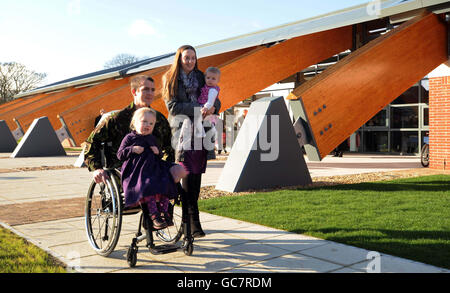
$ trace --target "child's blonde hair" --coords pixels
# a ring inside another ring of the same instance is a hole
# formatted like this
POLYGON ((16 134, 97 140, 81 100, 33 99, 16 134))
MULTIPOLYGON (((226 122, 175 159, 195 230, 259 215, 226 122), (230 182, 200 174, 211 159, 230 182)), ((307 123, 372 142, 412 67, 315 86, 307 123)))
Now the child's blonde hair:
POLYGON ((142 107, 144 108, 140 108, 134 112, 133 116, 131 120, 130 127, 131 130, 135 130, 135 124, 137 120, 138 119, 147 113, 148 113, 154 116, 156 120, 156 111, 148 107, 142 107))
POLYGON ((211 73, 220 75, 221 73, 220 69, 216 67, 209 67, 205 70, 205 74, 209 72, 211 72, 211 73))

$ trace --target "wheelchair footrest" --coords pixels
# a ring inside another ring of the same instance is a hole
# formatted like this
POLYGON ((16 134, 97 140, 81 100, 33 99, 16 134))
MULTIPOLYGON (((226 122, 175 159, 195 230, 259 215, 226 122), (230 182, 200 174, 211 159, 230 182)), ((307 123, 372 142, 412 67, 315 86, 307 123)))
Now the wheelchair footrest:
POLYGON ((150 252, 155 255, 164 254, 174 252, 180 249, 180 246, 172 244, 165 244, 163 245, 159 245, 152 247, 149 248, 150 252))

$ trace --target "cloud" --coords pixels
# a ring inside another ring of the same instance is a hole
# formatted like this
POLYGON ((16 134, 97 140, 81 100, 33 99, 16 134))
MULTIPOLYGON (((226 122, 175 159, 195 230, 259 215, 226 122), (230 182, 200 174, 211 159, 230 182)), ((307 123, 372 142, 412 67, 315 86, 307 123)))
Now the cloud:
POLYGON ((133 37, 144 36, 156 36, 157 32, 155 28, 149 24, 146 20, 138 19, 133 22, 130 26, 128 30, 128 34, 133 37))

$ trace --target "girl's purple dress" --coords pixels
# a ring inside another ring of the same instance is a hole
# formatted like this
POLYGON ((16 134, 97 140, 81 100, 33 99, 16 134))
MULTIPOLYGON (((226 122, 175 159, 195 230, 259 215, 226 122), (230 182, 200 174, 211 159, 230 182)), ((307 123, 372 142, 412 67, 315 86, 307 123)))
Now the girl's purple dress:
POLYGON ((170 168, 175 164, 161 160, 161 150, 159 155, 155 155, 149 146, 157 146, 156 139, 153 135, 141 135, 133 131, 124 137, 117 153, 118 160, 124 161, 121 168, 122 184, 125 195, 125 206, 133 206, 138 204, 144 197, 153 196, 159 194, 172 198, 177 197, 177 189, 170 173, 170 168), (132 153, 132 146, 140 146, 144 147, 144 151, 140 154, 132 153))

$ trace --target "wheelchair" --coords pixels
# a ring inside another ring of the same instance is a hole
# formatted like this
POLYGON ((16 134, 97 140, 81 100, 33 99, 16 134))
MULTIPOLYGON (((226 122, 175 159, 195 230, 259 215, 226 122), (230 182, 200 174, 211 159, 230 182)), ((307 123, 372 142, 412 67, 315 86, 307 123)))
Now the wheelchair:
POLYGON ((171 200, 169 204, 169 215, 171 215, 174 225, 163 229, 157 230, 154 229, 145 204, 134 208, 125 208, 124 203, 124 197, 121 182, 121 175, 119 169, 104 168, 109 176, 105 183, 97 183, 93 180, 90 185, 88 190, 85 207, 85 226, 88 239, 90 244, 96 253, 105 257, 111 254, 114 250, 119 240, 122 224, 122 217, 126 215, 132 215, 141 212, 138 229, 128 249, 126 258, 129 266, 134 267, 137 262, 138 243, 146 240, 146 246, 152 254, 164 254, 182 250, 186 255, 190 256, 193 251, 193 237, 191 236, 190 221, 187 220, 187 204, 183 204, 186 200, 186 196, 179 183, 179 195, 175 200, 171 200), (159 245, 155 245, 154 241, 153 232, 165 244, 159 245), (183 236, 182 243, 178 243, 183 236))

